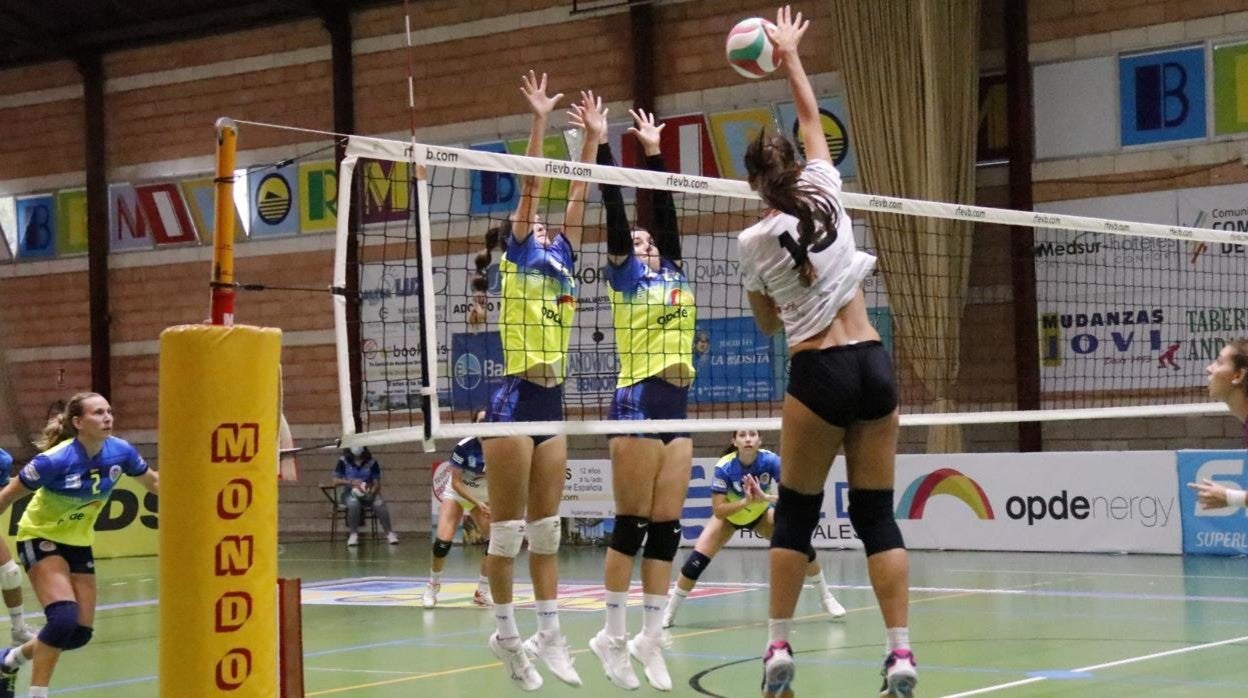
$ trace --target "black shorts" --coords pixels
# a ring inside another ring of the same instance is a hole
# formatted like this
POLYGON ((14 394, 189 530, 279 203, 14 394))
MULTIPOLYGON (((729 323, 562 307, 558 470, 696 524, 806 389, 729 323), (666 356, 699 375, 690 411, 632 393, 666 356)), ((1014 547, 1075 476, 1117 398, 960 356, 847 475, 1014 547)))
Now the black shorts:
MULTIPOLYGON (((504 377, 502 385, 495 392, 486 413, 486 421, 494 423, 549 421, 563 421, 563 384, 551 387, 541 386, 520 377, 512 375, 504 377)), ((555 435, 539 435, 531 437, 537 446, 555 435)))
POLYGON ((798 352, 791 358, 791 368, 787 392, 827 422, 841 428, 847 428, 855 422, 875 420, 891 414, 898 406, 897 386, 890 357, 880 341, 868 341, 855 344, 798 352))
POLYGON ((28 573, 37 562, 48 557, 58 556, 64 559, 68 565, 70 572, 76 574, 95 574, 93 549, 89 546, 79 546, 69 545, 41 538, 18 541, 19 558, 28 573))

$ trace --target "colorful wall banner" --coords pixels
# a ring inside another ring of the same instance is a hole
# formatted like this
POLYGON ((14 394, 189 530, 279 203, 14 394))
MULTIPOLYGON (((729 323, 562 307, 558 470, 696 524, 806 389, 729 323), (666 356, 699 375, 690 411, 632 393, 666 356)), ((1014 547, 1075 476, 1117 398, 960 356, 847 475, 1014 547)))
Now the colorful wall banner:
MULTIPOLYGON (((96 558, 107 558, 153 556, 158 553, 158 497, 149 492, 132 477, 123 477, 116 484, 95 525, 95 542, 92 548, 96 558)), ((11 508, 4 513, 2 521, 7 534, 5 540, 16 560, 16 535, 19 521, 31 499, 27 498, 15 502, 11 508)))
POLYGON ((335 160, 300 163, 298 167, 298 201, 300 214, 299 225, 301 234, 336 230, 338 203, 338 181, 335 160))
POLYGON ((154 243, 146 217, 138 202, 138 197, 134 187, 129 184, 114 184, 109 187, 110 212, 109 217, 109 229, 110 251, 152 248, 154 243))
POLYGON ((194 243, 198 241, 194 225, 179 186, 173 182, 135 186, 135 193, 156 245, 160 246, 176 244, 194 243))
POLYGON ((86 253, 88 248, 87 198, 85 189, 59 191, 56 195, 57 254, 60 256, 86 253))
POLYGON ((16 216, 15 199, 11 197, 0 197, 0 260, 13 259, 17 245, 16 234, 16 216))
POLYGON ((754 108, 708 115, 708 119, 717 160, 722 177, 744 180, 746 176, 743 160, 746 149, 751 141, 756 138, 760 129, 769 128, 776 128, 772 110, 768 108, 754 108))
POLYGON ((18 256, 26 258, 36 257, 40 258, 56 256, 56 229, 55 202, 53 194, 28 197, 19 197, 16 201, 16 211, 18 242, 18 256))
MULTIPOLYGON (((570 186, 570 180, 547 178, 543 182, 539 194, 544 206, 548 207, 555 206, 561 209, 565 206, 570 186)), ((553 159, 564 160, 574 159, 579 156, 579 152, 569 156, 569 145, 562 134, 552 134, 545 137, 542 144, 542 157, 553 159)), ((527 150, 528 139, 526 137, 506 141, 507 152, 517 155, 524 155, 527 150)))
POLYGON ((1051 159, 1114 151, 1120 147, 1116 120, 1109 116, 1116 113, 1115 99, 1118 91, 1117 60, 1113 55, 1073 61, 1035 66, 1033 70, 1035 147, 1037 159, 1051 159))
MULTIPOLYGON (((473 170, 470 176, 472 190, 469 211, 472 216, 495 213, 510 213, 518 206, 520 191, 520 179, 514 174, 473 170)), ((474 150, 496 153, 507 153, 506 145, 502 140, 473 144, 468 147, 474 150)))
MULTIPOLYGON (((215 183, 211 176, 185 180, 179 183, 194 226, 198 232, 200 240, 205 244, 209 244, 213 241, 215 233, 215 183)), ((237 206, 235 207, 234 241, 240 241, 246 239, 246 230, 237 206)))
POLYGON ((408 219, 414 209, 414 190, 410 176, 408 163, 371 160, 361 160, 357 165, 355 176, 358 180, 361 193, 361 224, 381 223, 389 221, 402 221, 408 219))
POLYGON ((1218 135, 1240 133, 1248 131, 1248 42, 1215 46, 1213 50, 1213 75, 1214 133, 1218 135))
POLYGON ((1131 146, 1201 138, 1206 136, 1206 118, 1205 51, 1203 46, 1182 49, 1125 55, 1119 58, 1119 87, 1121 118, 1121 146, 1131 146))
POLYGON ((250 234, 255 237, 267 237, 298 233, 300 220, 298 209, 297 167, 292 164, 276 169, 267 169, 252 173, 248 179, 251 207, 251 219, 250 234))
MULTIPOLYGON (((829 97, 818 100, 823 129, 833 163, 845 179, 855 178, 856 174, 856 162, 849 133, 849 116, 841 97, 829 97)), ((801 138, 795 102, 790 101, 775 104, 776 118, 783 133, 793 141, 804 158, 805 151, 801 138)))

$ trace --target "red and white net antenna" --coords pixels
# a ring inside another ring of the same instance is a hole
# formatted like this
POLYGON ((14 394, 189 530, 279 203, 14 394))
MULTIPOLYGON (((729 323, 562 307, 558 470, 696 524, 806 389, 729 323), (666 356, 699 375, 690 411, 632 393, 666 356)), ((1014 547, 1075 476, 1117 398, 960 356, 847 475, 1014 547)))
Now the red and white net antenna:
POLYGON ((416 116, 414 78, 414 48, 412 38, 410 0, 404 0, 405 26, 405 35, 407 59, 407 80, 409 104, 410 132, 410 138, 414 149, 416 142, 416 131, 417 125, 416 116))

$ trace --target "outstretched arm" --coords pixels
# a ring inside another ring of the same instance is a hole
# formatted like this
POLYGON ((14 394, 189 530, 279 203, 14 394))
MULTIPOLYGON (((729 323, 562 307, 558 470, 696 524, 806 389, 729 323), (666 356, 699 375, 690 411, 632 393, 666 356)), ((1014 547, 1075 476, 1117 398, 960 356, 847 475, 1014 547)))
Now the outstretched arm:
MULTIPOLYGON (((620 185, 605 183, 598 183, 606 216, 607 236, 608 262, 615 265, 623 263, 632 252, 631 227, 626 211, 620 185)), ((615 165, 606 133, 604 131, 597 149, 597 164, 611 166, 615 165)))
MULTIPOLYGON (((603 107, 601 97, 596 97, 592 91, 582 92, 582 100, 580 104, 574 104, 569 113, 570 123, 585 130, 579 162, 590 163, 594 161, 598 143, 607 130, 607 109, 603 107)), ((569 190, 564 223, 564 233, 574 248, 579 247, 583 232, 583 223, 587 183, 583 180, 573 180, 569 190)))
MULTIPOLYGON (((539 80, 533 70, 522 76, 521 92, 529 103, 533 116, 526 154, 529 158, 542 156, 542 147, 548 115, 555 107, 563 94, 559 93, 552 97, 546 96, 547 76, 544 72, 539 80)), ((519 203, 512 217, 512 233, 518 242, 524 242, 531 233, 534 212, 543 178, 530 176, 523 179, 519 203)))
POLYGON ((809 26, 809 20, 804 21, 800 12, 792 16, 789 7, 785 6, 777 11, 777 17, 774 29, 763 25, 773 44, 775 57, 782 61, 781 65, 786 69, 790 88, 796 104, 799 126, 807 160, 831 160, 816 99, 812 87, 801 63, 798 51, 798 44, 809 26))
MULTIPOLYGON (((679 263, 682 258, 681 247, 673 197, 671 191, 655 189, 651 192, 652 210, 651 235, 660 256, 674 263, 679 263)), ((639 109, 630 111, 636 125, 628 130, 642 143, 645 152, 647 169, 660 172, 666 172, 666 167, 661 154, 661 133, 667 124, 656 124, 655 114, 639 109)))

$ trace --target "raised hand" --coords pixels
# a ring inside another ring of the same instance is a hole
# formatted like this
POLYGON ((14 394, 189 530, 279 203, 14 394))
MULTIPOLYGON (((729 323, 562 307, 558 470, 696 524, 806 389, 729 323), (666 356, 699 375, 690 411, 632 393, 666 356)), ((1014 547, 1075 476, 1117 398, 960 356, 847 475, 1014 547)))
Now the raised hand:
POLYGON ((1228 488, 1207 478, 1198 483, 1188 483, 1187 487, 1197 492, 1197 497, 1202 509, 1222 508, 1228 506, 1227 492, 1228 488))
POLYGON ((630 108, 629 113, 634 118, 635 126, 629 128, 628 132, 634 134, 645 150, 647 156, 660 155, 661 132, 666 127, 665 123, 656 125, 654 114, 641 109, 634 110, 630 108))
POLYGON ((591 89, 590 91, 581 91, 581 101, 572 105, 567 112, 570 124, 585 131, 587 142, 597 142, 607 131, 607 116, 609 110, 603 107, 601 96, 596 97, 591 89))
POLYGON ((778 9, 774 28, 764 24, 764 29, 772 43, 775 57, 781 60, 790 55, 796 55, 798 46, 802 37, 809 26, 809 20, 804 21, 801 12, 792 15, 791 8, 787 5, 778 9))
POLYGON ((530 70, 527 75, 522 75, 522 85, 520 90, 527 100, 534 115, 543 118, 553 111, 559 100, 563 97, 563 93, 559 93, 551 97, 546 94, 547 86, 547 74, 543 73, 539 80, 534 71, 530 70))

